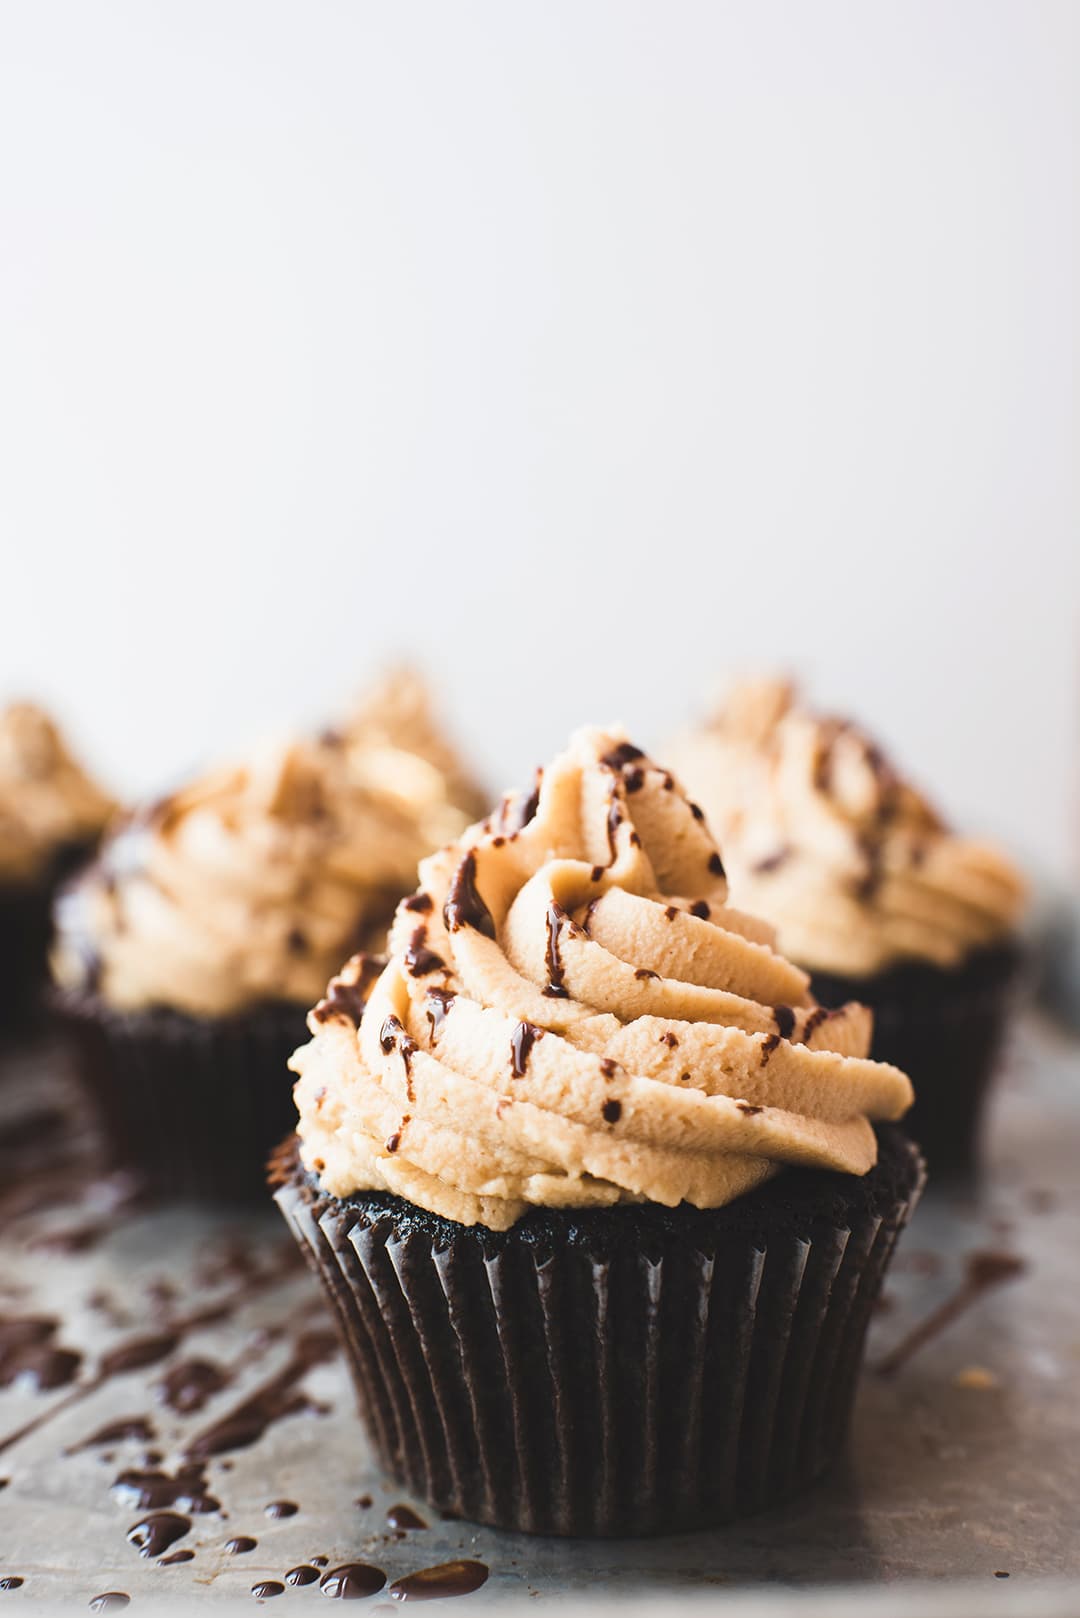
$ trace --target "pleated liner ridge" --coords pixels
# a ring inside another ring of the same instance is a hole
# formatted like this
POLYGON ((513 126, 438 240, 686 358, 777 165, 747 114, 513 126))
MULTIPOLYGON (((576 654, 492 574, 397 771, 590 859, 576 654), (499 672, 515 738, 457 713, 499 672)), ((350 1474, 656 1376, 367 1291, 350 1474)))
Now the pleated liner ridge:
POLYGON ((285 1143, 270 1167, 277 1202, 324 1286, 337 1317, 364 1420, 382 1463, 401 1483, 446 1512, 506 1529, 557 1535, 639 1535, 704 1527, 759 1510, 803 1490, 833 1461, 845 1437, 866 1329, 895 1242, 921 1189, 924 1171, 915 1149, 898 1137, 892 1147, 901 1164, 894 1196, 853 1204, 853 1217, 835 1227, 808 1218, 801 1232, 785 1204, 769 1232, 768 1193, 759 1196, 761 1233, 750 1239, 715 1211, 716 1240, 701 1240, 710 1218, 689 1209, 690 1240, 675 1209, 634 1244, 632 1208, 541 1216, 542 1236, 525 1221, 500 1235, 435 1219, 388 1195, 325 1198, 300 1166, 294 1141, 285 1143))
POLYGON ((295 1119, 288 1059, 305 1034, 303 1009, 287 1004, 267 1004, 228 1018, 202 1021, 164 1008, 126 1014, 105 1008, 95 997, 58 993, 52 1001, 76 1045, 81 1074, 100 1111, 114 1161, 133 1166, 152 1194, 242 1203, 265 1201, 265 1155, 295 1119))

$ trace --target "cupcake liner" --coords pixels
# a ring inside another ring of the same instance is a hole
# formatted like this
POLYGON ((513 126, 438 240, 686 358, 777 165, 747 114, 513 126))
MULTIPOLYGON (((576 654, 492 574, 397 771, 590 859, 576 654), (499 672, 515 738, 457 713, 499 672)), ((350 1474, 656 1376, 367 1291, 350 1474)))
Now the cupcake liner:
POLYGON ((53 934, 52 907, 57 887, 77 865, 92 852, 93 842, 66 846, 57 851, 48 868, 31 883, 11 883, 0 885, 0 1035, 24 1032, 42 1009, 43 992, 47 983, 47 957, 53 934))
POLYGON ((874 1013, 873 1057, 897 1065, 909 1074, 915 1089, 915 1103, 905 1120, 905 1129, 920 1146, 933 1173, 940 1178, 970 1175, 976 1166, 986 1104, 1013 1005, 1023 956, 1018 942, 1011 940, 972 955, 958 968, 947 970, 920 963, 905 964, 875 978, 857 979, 822 973, 813 975, 812 990, 823 1004, 833 1006, 855 999, 871 1007, 874 1013))
POLYGON ((881 1131, 882 1161, 864 1180, 797 1169, 724 1209, 705 1211, 637 1205, 604 1210, 535 1212, 504 1233, 451 1224, 384 1193, 328 1198, 302 1168, 294 1139, 282 1147, 270 1165, 276 1200, 328 1296, 339 1326, 365 1424, 382 1464, 407 1488, 447 1513, 506 1529, 557 1535, 638 1535, 700 1528, 763 1509, 809 1487, 836 1456, 846 1432, 866 1329, 893 1246, 923 1185, 922 1159, 898 1130, 881 1131))
POLYGON ((243 1202, 265 1200, 265 1155, 295 1120, 288 1058, 305 1037, 304 1009, 288 1003, 263 1004, 226 1019, 203 1021, 162 1007, 128 1014, 114 1011, 90 994, 58 993, 52 1001, 75 1042, 81 1072, 102 1117, 114 1162, 135 1168, 150 1194, 243 1202))

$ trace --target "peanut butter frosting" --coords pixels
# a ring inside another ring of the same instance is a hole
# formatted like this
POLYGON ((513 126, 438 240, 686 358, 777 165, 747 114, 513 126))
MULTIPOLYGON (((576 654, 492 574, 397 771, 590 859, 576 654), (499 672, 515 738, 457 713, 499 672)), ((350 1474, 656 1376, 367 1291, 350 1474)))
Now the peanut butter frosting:
POLYGON ((618 731, 581 730, 528 794, 507 797, 493 816, 420 865, 420 887, 398 907, 386 963, 354 956, 308 1018, 312 1039, 293 1055, 302 1161, 331 1195, 384 1189, 457 1222, 507 1229, 531 1206, 585 1207, 631 1201, 716 1207, 758 1186, 789 1163, 863 1175, 877 1160, 873 1120, 899 1118, 913 1100, 909 1079, 894 1067, 869 1060, 871 1013, 854 1003, 828 1012, 809 995, 807 975, 775 951, 770 927, 728 906, 723 863, 705 822, 668 772, 652 763, 618 731))
POLYGON ((462 832, 474 810, 473 796, 430 718, 426 695, 415 680, 396 675, 341 729, 276 745, 238 766, 211 773, 131 818, 106 844, 98 861, 65 891, 58 906, 54 974, 62 987, 96 992, 117 1010, 165 1006, 197 1017, 219 1017, 269 999, 310 1006, 343 956, 371 937, 382 938, 396 899, 413 883, 418 858, 462 832))
POLYGON ((870 738, 851 722, 816 714, 800 704, 789 681, 765 679, 740 683, 706 725, 673 743, 667 755, 703 808, 724 846, 734 899, 773 923, 783 952, 806 968, 862 978, 912 960, 949 968, 1008 934, 1018 922, 1025 902, 1025 883, 1011 862, 992 844, 954 835, 915 788, 902 778, 870 738))
POLYGON ((69 751, 55 722, 35 704, 20 702, 0 711, 0 882, 26 885, 37 880, 62 850, 92 841, 101 831, 115 808, 112 800, 93 781, 69 751))

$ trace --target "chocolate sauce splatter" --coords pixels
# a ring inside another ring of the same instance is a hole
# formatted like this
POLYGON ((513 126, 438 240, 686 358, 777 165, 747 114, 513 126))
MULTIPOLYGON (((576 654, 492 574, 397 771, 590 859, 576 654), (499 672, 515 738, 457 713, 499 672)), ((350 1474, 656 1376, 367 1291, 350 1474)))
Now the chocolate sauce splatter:
POLYGON ((534 786, 531 792, 508 798, 504 804, 500 819, 503 830, 514 836, 527 825, 535 816, 538 807, 543 771, 537 768, 534 786))
POLYGON ((182 1549, 159 1559, 159 1566, 165 1566, 181 1565, 194 1559, 194 1551, 187 1549, 182 1549))
POLYGON ((403 1503, 399 1503, 388 1509, 386 1516, 387 1525, 392 1529, 409 1531, 425 1529, 429 1526, 416 1512, 413 1508, 403 1503))
POLYGON ((249 1536, 234 1536, 225 1543, 224 1549, 227 1553, 235 1555, 249 1553, 257 1547, 257 1540, 249 1536))
POLYGON ((673 921, 679 913, 678 907, 672 904, 665 906, 664 916, 669 921, 673 921))
POLYGON ((208 1493, 204 1463, 183 1465, 173 1474, 155 1469, 131 1469, 121 1472, 112 1484, 112 1492, 118 1500, 137 1509, 156 1510, 172 1507, 194 1514, 214 1513, 220 1510, 219 1501, 208 1493))
POLYGON ((186 1454, 192 1458, 202 1458, 248 1447, 256 1442, 273 1423, 290 1415, 314 1409, 312 1401, 296 1390, 296 1385, 311 1369, 333 1357, 337 1350, 337 1338, 327 1331, 316 1331, 303 1334, 286 1366, 229 1414, 193 1438, 187 1447, 186 1454))
POLYGON ((320 1590, 325 1595, 341 1599, 358 1599, 373 1595, 383 1588, 387 1579, 382 1570, 368 1564, 358 1563, 348 1563, 331 1570, 321 1579, 320 1590))
POLYGON ((118 1610, 127 1606, 130 1602, 130 1597, 126 1592, 110 1591, 97 1596, 90 1601, 89 1606, 91 1611, 99 1613, 118 1610))
POLYGON ((263 1599, 275 1597, 285 1593, 284 1585, 280 1581, 266 1580, 257 1583, 251 1587, 251 1592, 257 1599, 263 1599))
POLYGON ((433 1039, 438 1036, 455 996, 452 992, 435 988, 428 988, 425 995, 425 1009, 432 1031, 433 1039))
POLYGON ((149 1419, 143 1416, 124 1417, 105 1425, 84 1439, 79 1445, 70 1447, 65 1453, 70 1453, 129 1440, 134 1440, 145 1443, 150 1441, 157 1435, 149 1419))
POLYGON ((617 856, 617 832, 624 819, 622 806, 617 797, 613 795, 608 808, 606 827, 610 859, 608 863, 614 863, 617 856))
POLYGON ((120 1344, 101 1358, 95 1382, 99 1385, 114 1376, 146 1368, 161 1361, 174 1351, 181 1339, 180 1331, 169 1331, 132 1339, 120 1344))
POLYGON ((466 1595, 478 1590, 489 1578, 489 1569, 482 1563, 470 1560, 456 1560, 414 1572, 394 1582, 389 1593, 396 1601, 423 1600, 466 1595))
POLYGON ((659 1042, 671 1049, 677 1048, 679 1044, 678 1036, 672 1031, 668 1030, 663 1033, 659 1036, 659 1042))
POLYGON ((318 1569, 310 1565, 298 1565, 288 1570, 285 1575, 286 1583, 293 1586, 304 1587, 316 1582, 320 1576, 318 1569))
POLYGON ((7 1575, 0 1578, 0 1591, 10 1591, 18 1589, 23 1586, 24 1581, 21 1576, 13 1575, 7 1575))
POLYGON ((619 1121, 622 1113, 622 1105, 617 1099, 609 1099, 603 1104, 602 1113, 605 1122, 613 1125, 619 1121))
POLYGON ((231 1376, 224 1368, 206 1359, 195 1357, 180 1362, 169 1370, 157 1385, 161 1402, 180 1414, 190 1414, 201 1410, 211 1397, 229 1385, 231 1376))
POLYGON ((476 856, 474 850, 470 850, 461 861, 455 874, 444 908, 444 921, 448 931, 452 933, 464 927, 471 927, 490 939, 495 939, 496 931, 493 918, 476 887, 476 856))
POLYGON ((56 1345, 54 1340, 59 1323, 49 1317, 16 1317, 0 1322, 0 1388, 17 1384, 41 1391, 47 1391, 68 1385, 78 1373, 82 1360, 81 1352, 56 1345))
POLYGON ((737 1109, 746 1116, 752 1116, 760 1114, 765 1110, 763 1106, 751 1103, 745 1100, 737 1100, 736 1105, 737 1109))
POLYGON ((404 961, 409 974, 415 978, 422 977, 444 968, 446 964, 443 958, 426 946, 426 928, 421 924, 412 934, 409 945, 404 955, 404 961))
POLYGON ((314 1555, 309 1558, 311 1564, 320 1570, 328 1566, 329 1559, 326 1555, 314 1555))
POLYGON ((1027 1270, 1026 1261, 1014 1254, 992 1250, 979 1250, 967 1255, 964 1279, 957 1290, 908 1333, 894 1349, 878 1363, 876 1368, 881 1375, 892 1375, 909 1362, 916 1352, 986 1294, 998 1286, 1017 1278, 1027 1270))
POLYGON ((516 1025, 511 1040, 511 1054, 512 1070, 515 1077, 523 1077, 526 1071, 530 1053, 536 1040, 543 1037, 544 1030, 529 1022, 523 1020, 516 1025))
POLYGON ((192 1526, 189 1519, 172 1512, 154 1513, 128 1529, 126 1537, 144 1559, 155 1558, 162 1555, 179 1539, 185 1536, 192 1526))
POLYGON ((264 1509, 264 1515, 271 1520, 277 1520, 291 1518, 299 1512, 299 1506, 291 1500, 279 1500, 269 1503, 264 1509))

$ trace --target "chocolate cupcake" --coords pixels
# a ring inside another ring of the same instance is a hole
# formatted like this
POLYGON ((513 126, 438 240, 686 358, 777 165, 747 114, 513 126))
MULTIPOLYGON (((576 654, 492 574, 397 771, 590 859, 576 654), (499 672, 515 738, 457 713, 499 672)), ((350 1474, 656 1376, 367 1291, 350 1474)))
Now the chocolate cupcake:
POLYGON ((855 1004, 829 1011, 813 1003, 805 974, 772 950, 770 928, 728 907, 723 864, 705 825, 670 776, 619 735, 582 730, 529 795, 506 799, 493 817, 420 866, 420 888, 397 908, 387 963, 354 958, 308 1018, 312 1039, 293 1056, 299 1129, 270 1167, 277 1202, 327 1291, 354 1376, 362 1415, 382 1465, 439 1509, 511 1530, 576 1535, 640 1534, 707 1526, 786 1498, 811 1484, 843 1444, 866 1327, 890 1253, 923 1181, 919 1153, 890 1125, 911 1103, 905 1074, 867 1059, 870 1014, 855 1004))
POLYGON ((771 921, 784 954, 812 972, 815 995, 830 1006, 856 997, 874 1010, 873 1055, 903 1067, 914 1079, 918 1099, 906 1123, 935 1173, 966 1173, 974 1164, 984 1105, 1007 1023, 1022 954, 1017 930, 1025 900, 1025 883, 997 848, 952 834, 922 796, 898 774, 876 745, 852 723, 814 714, 798 704, 793 687, 781 680, 763 680, 738 687, 709 723, 675 744, 668 752, 688 790, 699 799, 724 846, 734 901, 771 921))
POLYGON ((343 953, 384 935, 392 910, 421 854, 460 832, 470 815, 454 796, 462 777, 448 778, 441 766, 446 753, 425 717, 416 689, 396 681, 387 693, 387 709, 397 723, 397 743, 370 711, 342 729, 291 742, 235 768, 209 775, 132 817, 106 843, 97 861, 66 888, 58 904, 54 966, 59 1004, 82 1049, 83 1067, 109 1122, 118 1157, 137 1165, 154 1191, 245 1199, 263 1195, 265 1155, 293 1120, 287 1059, 304 1034, 304 1012, 343 953))
POLYGON ((45 979, 53 897, 58 882, 81 860, 91 853, 115 806, 70 754, 55 723, 37 706, 20 702, 0 711, 0 1033, 21 1028, 33 1017, 45 979))

